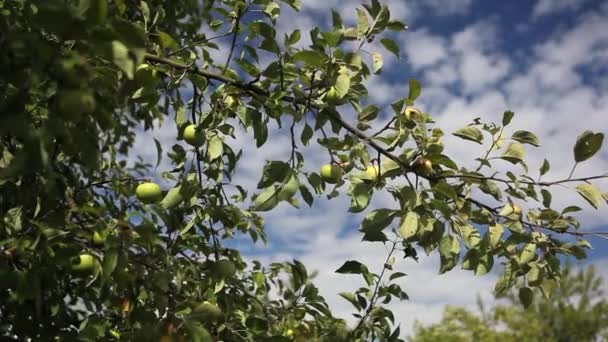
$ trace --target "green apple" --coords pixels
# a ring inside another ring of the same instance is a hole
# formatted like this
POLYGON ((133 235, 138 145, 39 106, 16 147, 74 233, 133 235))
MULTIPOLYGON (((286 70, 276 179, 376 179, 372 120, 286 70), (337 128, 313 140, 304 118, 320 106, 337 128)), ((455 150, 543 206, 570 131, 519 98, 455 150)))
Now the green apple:
POLYGON ((84 253, 82 254, 81 254, 73 260, 72 265, 72 270, 74 271, 78 271, 89 272, 94 270, 96 262, 96 258, 92 255, 90 254, 84 253))
POLYGON ((326 164, 324 165, 323 165, 320 171, 321 178, 327 183, 333 184, 337 183, 340 179, 342 175, 342 170, 338 165, 326 164))
POLYGON ((521 206, 515 203, 513 205, 513 212, 514 214, 519 216, 520 214, 521 216, 522 210, 521 206))
POLYGON ((409 120, 417 120, 421 118, 422 116, 422 114, 420 110, 414 107, 407 107, 405 111, 404 112, 405 117, 409 120))
POLYGON ((365 172, 367 178, 375 182, 380 178, 380 170, 378 166, 376 165, 370 165, 372 166, 368 166, 365 172))
POLYGON ((198 147, 204 144, 205 138, 205 134, 201 131, 197 131, 196 129, 196 125, 192 124, 191 124, 184 129, 183 136, 184 140, 189 144, 195 147, 198 147))
POLYGON ((522 210, 521 206, 516 203, 508 203, 500 210, 499 215, 513 219, 517 219, 521 216, 522 212, 522 210))
POLYGON ((222 310, 215 304, 206 301, 196 306, 193 310, 193 313, 200 317, 204 320, 208 320, 214 322, 219 320, 222 318, 223 314, 222 310))
POLYGON ((162 197, 162 191, 161 187, 157 184, 152 182, 146 182, 137 186, 136 191, 136 196, 141 202, 146 203, 151 203, 159 201, 162 197))
POLYGON ((442 153, 444 149, 444 145, 442 141, 440 140, 432 142, 428 145, 428 152, 432 154, 440 154, 442 153))
POLYGON ((93 243, 96 245, 104 245, 107 239, 107 234, 103 233, 105 232, 95 231, 93 235, 93 243))
POLYGON ((231 261, 226 259, 223 259, 216 262, 211 266, 211 270, 214 276, 223 279, 228 279, 234 277, 236 273, 236 268, 235 264, 231 261))
POLYGON ((57 93, 57 103, 58 109, 65 119, 72 121, 77 121, 84 115, 92 113, 96 107, 96 102, 92 93, 84 90, 65 90, 57 93))
POLYGON ((232 95, 229 95, 224 98, 224 104, 225 104, 227 108, 233 108, 237 107, 239 103, 239 99, 236 97, 232 95))
POLYGON ((415 162, 414 167, 414 171, 419 174, 424 175, 428 175, 432 173, 433 171, 433 165, 431 161, 425 158, 420 158, 415 162))
POLYGON ((328 91, 326 95, 326 100, 329 102, 336 102, 340 100, 340 96, 336 88, 332 86, 328 91))

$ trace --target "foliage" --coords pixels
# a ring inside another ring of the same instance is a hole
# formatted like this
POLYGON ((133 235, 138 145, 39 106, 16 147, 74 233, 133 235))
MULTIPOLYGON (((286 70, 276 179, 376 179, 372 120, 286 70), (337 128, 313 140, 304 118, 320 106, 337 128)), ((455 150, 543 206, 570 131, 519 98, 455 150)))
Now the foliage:
POLYGON ((481 313, 477 314, 464 308, 454 307, 447 307, 441 322, 425 327, 417 324, 414 335, 409 340, 413 342, 438 341, 551 341, 559 342, 574 341, 599 341, 608 339, 608 297, 606 297, 604 279, 597 275, 594 266, 575 272, 569 264, 564 270, 561 280, 561 287, 548 299, 541 299, 527 308, 519 303, 519 294, 514 290, 505 296, 507 303, 501 302, 488 310, 479 301, 481 313))
MULTIPOLYGON (((120 0, 0 0, 0 165, 0 335, 21 340, 101 340, 148 341, 157 339, 286 341, 291 340, 347 341, 399 340, 400 331, 394 314, 383 306, 394 299, 408 299, 399 285, 405 275, 391 270, 397 256, 417 258, 416 245, 428 253, 438 250, 443 273, 459 264, 481 276, 500 262, 506 266, 496 292, 504 292, 527 274, 528 286, 538 286, 546 296, 559 285, 560 254, 583 257, 589 245, 572 214, 580 207, 552 208, 550 189, 555 185, 578 184, 576 191, 595 208, 608 197, 591 182, 606 175, 548 181, 532 178, 525 162, 526 148, 541 144, 533 133, 519 130, 509 136, 507 127, 515 114, 505 111, 502 123, 485 123, 478 119, 453 134, 479 145, 491 138, 491 143, 476 169, 465 169, 443 153, 442 130, 434 125, 433 116, 413 107, 422 91, 418 80, 409 80, 409 93, 393 100, 391 113, 368 97, 365 81, 382 72, 383 60, 379 47, 399 56, 399 46, 392 37, 407 26, 391 17, 389 8, 374 0, 357 8, 357 22, 351 27, 333 10, 331 27, 296 28, 279 38, 275 22, 285 7, 300 10, 300 0, 144 1, 120 0), (343 193, 351 199, 351 212, 364 212, 377 192, 388 191, 395 199, 395 206, 369 212, 361 225, 362 238, 391 246, 382 271, 376 274, 356 260, 347 261, 337 272, 362 275, 368 286, 341 295, 354 305, 357 324, 351 328, 332 314, 302 263, 295 261, 265 265, 255 261, 245 262, 238 249, 226 247, 226 242, 239 234, 266 241, 263 213, 285 202, 297 207, 329 192, 330 199, 343 193), (242 153, 235 147, 235 127, 240 126, 253 136, 258 147, 273 141, 273 122, 289 132, 292 142, 291 155, 267 162, 256 189, 246 189, 232 181, 242 153), (189 142, 166 147, 156 140, 157 160, 134 159, 132 148, 138 129, 151 130, 173 119, 178 128, 174 135, 189 142), (314 144, 326 148, 330 162, 341 167, 345 176, 330 187, 306 162, 298 147, 314 144), (174 184, 157 203, 155 186, 139 202, 134 193, 138 185, 156 177, 174 184), (211 52, 221 48, 215 41, 227 37, 231 47, 221 50, 221 60, 214 60, 211 52), (506 161, 515 168, 503 175, 492 170, 493 165, 506 161), (376 118, 393 116, 382 129, 372 132, 376 118), (343 113, 349 105, 358 115, 354 124, 343 113), (303 29, 309 30, 311 45, 302 45, 303 29), (156 170, 163 160, 170 162, 171 169, 156 170), (531 202, 523 214, 517 203, 531 202)), ((603 134, 589 131, 579 137, 574 148, 575 166, 596 155, 603 142, 603 134)), ((551 164, 544 162, 539 176, 547 175, 551 164)))

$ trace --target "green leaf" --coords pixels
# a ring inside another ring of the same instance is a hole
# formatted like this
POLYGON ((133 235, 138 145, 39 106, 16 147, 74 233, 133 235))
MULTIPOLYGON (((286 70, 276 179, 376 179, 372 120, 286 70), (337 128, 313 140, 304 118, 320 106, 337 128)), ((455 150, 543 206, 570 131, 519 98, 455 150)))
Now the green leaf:
POLYGON ((340 296, 348 301, 349 301, 359 312, 362 308, 358 301, 356 297, 353 293, 345 292, 341 292, 343 293, 339 293, 340 296))
POLYGON ((535 146, 540 146, 540 144, 539 140, 536 135, 528 131, 523 130, 519 130, 515 132, 514 132, 511 138, 514 140, 524 144, 529 144, 535 146))
POLYGON ((518 261, 519 265, 524 265, 528 263, 533 260, 536 256, 537 246, 535 243, 529 243, 524 246, 524 247, 519 257, 518 261))
POLYGON ((116 40, 111 43, 113 63, 117 66, 124 72, 128 79, 133 79, 135 68, 135 64, 133 60, 129 56, 129 51, 126 45, 120 41, 116 40))
POLYGON ((362 222, 361 227, 361 231, 364 232, 380 231, 387 227, 387 226, 391 224, 397 212, 395 210, 387 209, 379 209, 372 211, 366 216, 362 222))
POLYGON ((450 270, 456 266, 458 259, 460 251, 460 244, 458 240, 455 236, 446 235, 440 240, 439 247, 440 258, 441 264, 440 269, 440 273, 444 273, 450 270))
POLYGON ((381 54, 377 53, 372 53, 372 57, 374 68, 374 73, 376 73, 376 74, 380 72, 383 66, 383 57, 381 54))
POLYGON ((507 148, 505 152, 501 155, 501 159, 505 160, 514 164, 516 164, 524 160, 526 153, 525 147, 521 143, 513 142, 507 148))
POLYGON ((182 189, 182 185, 177 185, 179 186, 174 187, 168 191, 164 198, 161 200, 160 205, 165 209, 170 209, 174 208, 184 201, 184 197, 182 189))
POLYGON ((463 238, 465 245, 469 248, 476 248, 479 244, 481 241, 481 237, 479 231, 471 225, 470 224, 466 224, 459 227, 461 235, 463 238))
POLYGON ((502 124, 504 126, 505 126, 509 125, 511 121, 515 114, 511 111, 506 111, 503 113, 502 124))
POLYGON ((453 135, 458 137, 462 139, 472 141, 477 143, 482 144, 483 138, 483 133, 476 127, 472 126, 468 126, 457 130, 453 135))
POLYGON ((523 287, 519 289, 519 293, 518 298, 519 296, 520 301, 524 307, 525 308, 527 308, 532 304, 534 295, 533 291, 529 288, 527 287, 523 287))
POLYGON ((153 138, 153 139, 155 143, 157 154, 157 159, 155 167, 157 167, 159 166, 162 159, 162 147, 159 141, 155 138, 153 138))
POLYGON ((335 271, 336 273, 347 274, 364 274, 368 272, 367 267, 363 264, 357 261, 351 260, 347 260, 341 267, 335 271))
POLYGON ((600 149, 602 145, 604 137, 603 133, 594 133, 591 131, 587 130, 578 137, 574 147, 574 158, 577 163, 584 161, 590 158, 597 153, 600 149))
POLYGON ((499 245, 498 244, 500 241, 505 230, 505 228, 502 224, 498 223, 495 224, 490 226, 488 229, 490 240, 490 247, 494 248, 499 245))
POLYGON ((394 20, 396 21, 389 21, 387 25, 387 29, 394 31, 404 31, 408 29, 408 25, 400 21, 394 20))
POLYGON ((214 134, 210 139, 208 143, 207 150, 207 158, 210 162, 215 160, 219 158, 223 155, 223 140, 221 136, 217 134, 214 134))
POLYGON ((383 46, 389 51, 393 53, 399 60, 400 58, 400 50, 399 46, 393 39, 387 38, 382 38, 380 41, 383 46))
POLYGON ((285 40, 285 45, 289 46, 290 45, 296 44, 301 38, 301 32, 299 29, 295 29, 285 40))
POLYGON ((547 208, 550 208, 552 199, 552 195, 551 194, 548 190, 544 189, 541 189, 542 201, 543 205, 547 208))
POLYGON ((405 239, 408 239, 414 236, 418 231, 418 214, 410 210, 405 216, 400 226, 399 231, 400 235, 405 239))
POLYGON ((548 160, 546 159, 545 158, 539 172, 541 176, 547 173, 550 169, 550 164, 548 160))
POLYGON ((419 81, 415 79, 410 79, 409 82, 409 87, 408 100, 412 103, 420 96, 421 92, 421 85, 419 81))
POLYGON ((313 129, 307 124, 305 124, 301 134, 301 140, 304 145, 308 145, 309 142, 313 135, 313 129))
POLYGON ((278 194, 280 190, 279 186, 273 185, 266 188, 261 193, 257 195, 252 205, 250 210, 255 211, 267 211, 273 209, 279 202, 278 194))
POLYGON ((369 204, 372 194, 373 185, 364 183, 358 183, 356 184, 351 184, 351 188, 349 189, 349 193, 351 196, 351 205, 349 211, 354 212, 360 212, 364 210, 369 204))
POLYGON ((327 56, 319 52, 310 50, 303 50, 293 54, 292 59, 295 61, 303 62, 306 65, 315 68, 319 68, 323 66, 327 63, 327 56))
POLYGON ((586 184, 581 184, 577 186, 577 192, 590 204, 597 209, 601 205, 602 199, 602 194, 600 190, 594 184, 588 184, 584 183, 586 184))
POLYGON ((555 289, 559 288, 559 284, 556 280, 548 278, 544 278, 546 279, 543 279, 539 287, 543 295, 548 300, 555 289))
POLYGON ((367 32, 369 28, 369 23, 368 18, 365 12, 358 8, 356 9, 357 13, 358 20, 357 29, 357 39, 361 39, 366 36, 367 32))

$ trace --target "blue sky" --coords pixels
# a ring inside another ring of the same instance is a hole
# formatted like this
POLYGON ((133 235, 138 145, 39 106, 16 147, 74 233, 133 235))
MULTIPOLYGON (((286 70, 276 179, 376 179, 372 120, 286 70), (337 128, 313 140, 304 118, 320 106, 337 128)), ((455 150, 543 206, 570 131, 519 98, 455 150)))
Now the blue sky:
MULTIPOLYGON (((407 80, 412 77, 421 79, 423 88, 419 107, 435 116, 440 127, 449 134, 479 116, 485 121, 499 121, 505 109, 517 113, 510 130, 527 129, 539 134, 542 147, 528 150, 528 164, 534 175, 545 156, 552 162, 552 169, 547 179, 558 179, 567 176, 573 163, 572 148, 577 135, 586 129, 608 133, 608 2, 588 0, 487 1, 479 0, 387 0, 393 17, 407 22, 411 30, 395 37, 402 47, 400 60, 392 57, 377 44, 371 44, 367 49, 385 53, 385 67, 382 75, 367 82, 371 101, 386 106, 407 92, 407 80)), ((362 243, 357 228, 364 214, 347 214, 348 198, 343 197, 330 201, 319 198, 313 207, 297 210, 284 203, 266 215, 270 244, 263 246, 242 242, 245 254, 266 261, 286 261, 296 257, 312 269, 319 269, 318 284, 334 310, 346 318, 351 312, 348 303, 336 295, 340 292, 353 290, 363 283, 357 278, 333 273, 346 259, 355 259, 365 262, 373 269, 381 267, 386 253, 382 245, 362 243)), ((471 273, 457 270, 438 276, 438 255, 422 256, 419 263, 405 261, 396 268, 408 274, 401 283, 412 300, 392 305, 403 331, 409 332, 415 319, 427 323, 438 320, 446 303, 474 307, 477 294, 489 300, 497 274, 475 277, 471 273)), ((264 160, 288 160, 289 138, 284 132, 274 130, 267 145, 258 150, 253 147, 251 135, 241 131, 231 145, 243 147, 244 155, 235 181, 253 190, 260 176, 264 160)), ((313 25, 329 28, 331 17, 327 7, 339 7, 346 21, 352 21, 359 1, 321 0, 303 0, 303 12, 297 14, 285 6, 278 24, 279 32, 290 32, 297 27, 304 29, 313 25)), ((554 188, 554 202, 558 208, 576 201, 585 211, 579 217, 585 229, 608 230, 608 205, 596 211, 581 200, 571 186, 554 188)), ((175 142, 176 128, 168 119, 157 131, 139 135, 136 144, 136 151, 152 163, 157 159, 152 136, 168 147, 175 142)), ((474 158, 481 155, 482 148, 449 136, 445 140, 447 153, 461 165, 473 165, 474 158)), ((576 169, 577 176, 602 174, 608 171, 608 147, 576 169)), ((589 262, 605 266, 598 268, 608 277, 608 240, 591 239, 595 246, 589 262)), ((307 158, 307 169, 315 170, 328 161, 327 153, 316 147, 301 149, 307 158)), ((372 207, 393 207, 392 199, 386 193, 376 195, 372 207)), ((374 127, 381 127, 390 119, 388 110, 375 122, 374 127)), ((211 52, 220 62, 225 59, 224 52, 211 52)), ((342 115, 353 118, 353 113, 346 108, 342 115)), ((219 41, 220 46, 228 47, 229 41, 219 41)), ((608 182, 597 183, 606 191, 608 182)), ((505 170, 508 165, 497 165, 498 170, 505 170)))

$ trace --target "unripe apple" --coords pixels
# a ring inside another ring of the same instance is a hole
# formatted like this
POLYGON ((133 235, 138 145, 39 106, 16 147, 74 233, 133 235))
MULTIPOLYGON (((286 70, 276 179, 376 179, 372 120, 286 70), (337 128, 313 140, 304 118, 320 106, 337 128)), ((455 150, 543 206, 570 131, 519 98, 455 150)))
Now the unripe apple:
POLYGON ((227 108, 233 108, 237 106, 239 102, 238 98, 232 95, 229 95, 225 97, 224 102, 227 108))
POLYGON ((433 166, 431 161, 425 158, 420 158, 415 162, 414 167, 414 171, 419 174, 424 175, 428 175, 432 173, 433 171, 432 166, 433 166))
POLYGON ((94 270, 96 261, 95 257, 90 254, 84 253, 83 253, 73 260, 72 266, 72 270, 75 271, 89 272, 94 270))
POLYGON ((216 262, 211 266, 211 270, 214 276, 223 279, 228 279, 234 277, 236 273, 236 268, 235 264, 231 261, 226 259, 223 259, 216 262))
POLYGON ((440 140, 433 142, 428 145, 428 152, 432 154, 438 154, 442 153, 444 149, 444 145, 442 141, 440 140))
POLYGON ((320 171, 321 178, 327 183, 334 184, 338 182, 342 175, 342 171, 340 167, 338 165, 326 164, 324 165, 323 165, 320 171))
POLYGON ((219 320, 222 318, 223 314, 222 310, 215 304, 206 301, 194 307, 193 311, 196 315, 201 317, 204 320, 208 320, 214 322, 219 320))
POLYGON ((184 140, 189 144, 195 147, 198 147, 204 144, 205 138, 205 134, 201 131, 197 131, 196 129, 196 125, 192 124, 185 128, 183 135, 184 140))
POLYGON ((340 100, 340 96, 336 88, 332 86, 329 90, 326 95, 326 100, 329 102, 336 102, 340 100))
POLYGON ((521 206, 516 203, 514 203, 513 206, 513 213, 516 215, 520 215, 522 213, 522 209, 521 206))
POLYGON ((515 219, 520 217, 522 213, 522 209, 521 206, 516 203, 507 203, 501 210, 499 213, 500 216, 509 217, 507 218, 515 219))
POLYGON ((368 166, 365 172, 367 178, 374 182, 378 181, 378 180, 380 177, 380 171, 379 166, 375 165, 370 165, 372 166, 368 166))
POLYGON ((162 197, 162 190, 158 184, 151 182, 146 182, 139 185, 136 189, 136 196, 141 202, 146 203, 151 203, 159 201, 162 197))
POLYGON ((414 107, 407 107, 405 111, 404 112, 405 117, 409 120, 417 120, 421 118, 422 116, 422 114, 420 110, 414 107))
POLYGON ((284 336, 291 337, 295 334, 294 333, 293 329, 289 328, 285 331, 284 336))
POLYGON ((64 90, 57 94, 57 107, 60 113, 68 120, 73 121, 77 121, 84 115, 92 113, 96 107, 96 102, 92 93, 82 90, 64 90))
POLYGON ((107 234, 103 233, 104 232, 95 231, 93 235, 93 243, 96 245, 102 245, 106 242, 107 238, 107 234))

